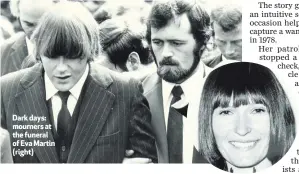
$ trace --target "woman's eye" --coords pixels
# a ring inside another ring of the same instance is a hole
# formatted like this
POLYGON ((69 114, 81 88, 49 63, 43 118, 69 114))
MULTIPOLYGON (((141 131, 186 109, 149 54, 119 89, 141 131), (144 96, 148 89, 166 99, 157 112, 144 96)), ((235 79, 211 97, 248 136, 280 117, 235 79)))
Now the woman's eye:
POLYGON ((262 108, 256 108, 258 109, 254 109, 252 112, 252 113, 257 114, 258 113, 262 113, 266 112, 266 110, 262 108))
POLYGON ((222 110, 224 111, 220 111, 219 115, 231 115, 233 113, 231 111, 227 110, 222 110))

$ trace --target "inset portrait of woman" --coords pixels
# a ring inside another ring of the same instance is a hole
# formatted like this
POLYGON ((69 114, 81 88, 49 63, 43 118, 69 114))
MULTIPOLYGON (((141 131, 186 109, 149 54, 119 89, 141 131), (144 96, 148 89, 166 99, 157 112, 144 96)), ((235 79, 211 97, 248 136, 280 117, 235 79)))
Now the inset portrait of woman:
POLYGON ((211 164, 223 170, 233 173, 255 173, 271 166, 281 159, 287 152, 291 146, 295 138, 296 131, 295 126, 295 118, 289 101, 280 83, 271 70, 261 65, 245 62, 239 62, 226 65, 212 71, 207 78, 202 93, 199 111, 199 137, 200 151, 211 164))

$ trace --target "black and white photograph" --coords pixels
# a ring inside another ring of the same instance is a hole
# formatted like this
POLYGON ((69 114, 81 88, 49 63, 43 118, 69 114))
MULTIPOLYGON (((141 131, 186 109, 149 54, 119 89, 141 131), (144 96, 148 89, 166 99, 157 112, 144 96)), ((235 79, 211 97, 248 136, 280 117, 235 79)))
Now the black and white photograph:
POLYGON ((203 90, 199 110, 199 142, 201 151, 211 164, 223 170, 233 173, 255 173, 273 165, 285 155, 292 145, 296 135, 295 120, 294 114, 289 101, 280 83, 271 70, 264 66, 258 64, 246 62, 240 62, 225 65, 211 72, 207 78, 203 90))
MULTIPOLYGON (((236 0, 135 0, 122 1, 118 0, 1 0, 1 75, 0 79, 1 91, 1 127, 0 131, 1 159, 1 167, 12 167, 16 164, 49 164, 69 167, 76 171, 76 166, 69 164, 123 164, 116 167, 103 165, 106 172, 118 167, 131 166, 127 172, 139 172, 138 168, 146 172, 168 168, 170 173, 192 172, 201 173, 252 173, 263 172, 276 165, 287 165, 290 156, 283 160, 284 156, 291 151, 295 156, 296 122, 299 112, 294 106, 298 106, 298 101, 285 89, 285 85, 269 67, 256 63, 257 57, 252 56, 252 60, 244 59, 244 23, 243 16, 244 2, 236 0), (193 164, 190 168, 184 164, 193 164)), ((101 168, 102 165, 93 165, 88 169, 101 168)))

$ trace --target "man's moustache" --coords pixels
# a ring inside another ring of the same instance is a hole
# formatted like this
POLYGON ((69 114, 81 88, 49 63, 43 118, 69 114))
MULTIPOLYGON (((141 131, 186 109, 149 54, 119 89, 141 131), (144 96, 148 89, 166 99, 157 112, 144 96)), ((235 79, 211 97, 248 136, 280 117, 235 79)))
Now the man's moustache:
POLYGON ((160 62, 159 63, 160 66, 165 65, 176 65, 180 64, 176 61, 169 59, 164 59, 160 62))

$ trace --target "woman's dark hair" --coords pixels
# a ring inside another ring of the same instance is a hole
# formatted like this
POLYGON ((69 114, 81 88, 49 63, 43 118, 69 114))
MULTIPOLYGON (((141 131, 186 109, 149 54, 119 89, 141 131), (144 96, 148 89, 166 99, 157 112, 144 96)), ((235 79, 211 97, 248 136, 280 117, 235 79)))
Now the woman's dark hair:
POLYGON ((289 101, 280 83, 272 71, 266 67, 258 64, 245 62, 239 62, 222 66, 216 69, 209 74, 203 88, 199 109, 199 145, 200 151, 210 163, 225 170, 226 166, 225 160, 222 156, 217 147, 215 138, 213 134, 212 123, 212 117, 214 109, 218 107, 228 107, 230 103, 232 94, 233 96, 233 107, 237 107, 241 105, 246 105, 253 102, 253 103, 262 104, 266 106, 269 112, 270 118, 270 141, 267 158, 274 164, 284 156, 291 146, 294 140, 296 132, 295 127, 295 118, 289 101))

